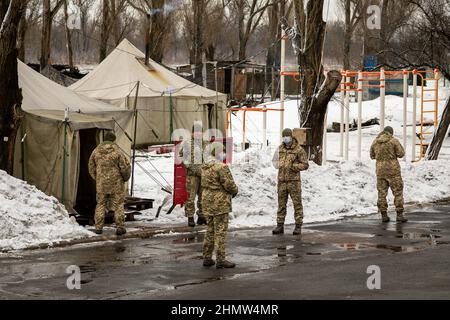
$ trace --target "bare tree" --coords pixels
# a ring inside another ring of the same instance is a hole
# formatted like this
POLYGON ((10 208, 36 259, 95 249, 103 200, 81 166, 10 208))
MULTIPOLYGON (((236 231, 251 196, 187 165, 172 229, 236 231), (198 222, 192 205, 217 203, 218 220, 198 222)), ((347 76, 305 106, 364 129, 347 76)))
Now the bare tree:
POLYGON ((69 0, 64 0, 64 14, 66 41, 67 52, 68 64, 70 68, 74 68, 73 57, 73 53, 72 38, 71 31, 68 24, 69 22, 68 1, 69 0))
POLYGON ((109 6, 110 4, 109 0, 103 0, 102 3, 102 8, 101 25, 100 27, 101 29, 99 45, 99 63, 103 61, 106 57, 108 53, 108 42, 109 38, 110 22, 110 10, 109 6))
POLYGON ((74 0, 74 4, 79 8, 80 12, 81 33, 82 39, 82 51, 86 52, 89 48, 89 42, 90 44, 88 33, 89 12, 92 10, 92 7, 95 2, 95 0, 74 0))
POLYGON ((174 7, 173 5, 169 5, 165 0, 155 0, 151 1, 139 0, 128 0, 128 4, 141 14, 142 19, 146 19, 150 20, 145 23, 146 27, 145 31, 146 37, 150 46, 149 49, 149 57, 156 62, 161 63, 164 55, 164 51, 167 40, 168 33, 171 27, 174 7))
POLYGON ((326 24, 323 20, 323 14, 324 0, 307 1, 306 6, 303 0, 294 0, 295 24, 294 30, 296 35, 292 39, 301 75, 301 101, 299 109, 301 127, 310 128, 312 147, 311 151, 313 159, 318 165, 322 164, 322 148, 325 116, 329 102, 336 90, 342 78, 341 73, 335 70, 329 72, 325 78, 322 59, 326 24))
POLYGON ((131 17, 128 15, 127 8, 130 1, 124 0, 103 0, 102 5, 102 11, 101 16, 102 16, 100 28, 101 29, 99 49, 99 62, 103 61, 106 57, 108 53, 109 42, 111 34, 112 34, 114 42, 114 47, 118 45, 123 38, 130 24, 131 17))
POLYGON ((18 28, 21 18, 25 11, 27 0, 14 0, 6 1, 1 1, 0 8, 0 99, 1 103, 0 108, 0 169, 4 170, 11 174, 13 170, 14 148, 17 133, 20 123, 22 115, 20 109, 22 98, 21 91, 18 85, 17 59, 18 55, 17 44, 18 28))
POLYGON ((52 30, 53 20, 55 16, 63 4, 65 0, 59 0, 55 1, 47 0, 43 0, 42 23, 42 28, 41 51, 41 55, 40 62, 41 70, 45 68, 49 64, 51 53, 51 36, 52 30), (52 2, 55 4, 52 6, 52 2))
POLYGON ((22 17, 19 26, 17 43, 18 53, 18 57, 21 61, 25 62, 26 57, 25 54, 25 41, 28 29, 30 25, 36 24, 39 18, 39 0, 26 0, 27 4, 26 13, 22 15, 22 17))
POLYGON ((256 29, 259 27, 264 14, 267 8, 274 3, 270 0, 229 0, 228 8, 229 8, 237 26, 238 36, 238 58, 245 61, 246 57, 247 46, 251 36, 255 33, 256 29))
POLYGON ((345 16, 345 31, 344 35, 343 56, 343 66, 344 70, 350 70, 351 68, 350 55, 352 39, 355 31, 360 24, 365 12, 367 11, 368 2, 364 0, 340 0, 340 3, 344 10, 345 16))

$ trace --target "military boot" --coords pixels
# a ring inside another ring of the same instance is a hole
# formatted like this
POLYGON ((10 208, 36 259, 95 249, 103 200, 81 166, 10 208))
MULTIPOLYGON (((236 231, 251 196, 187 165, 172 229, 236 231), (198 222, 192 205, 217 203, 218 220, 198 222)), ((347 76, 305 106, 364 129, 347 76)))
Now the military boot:
POLYGON ((216 267, 217 269, 226 268, 234 268, 236 266, 235 263, 233 263, 229 261, 225 260, 226 261, 218 262, 217 263, 216 267))
POLYGON ((193 217, 189 217, 188 220, 188 226, 191 227, 195 227, 195 221, 193 217))
POLYGON ((121 236, 125 234, 127 233, 125 232, 127 232, 125 228, 121 227, 119 227, 118 229, 117 227, 116 234, 117 236, 121 236))
POLYGON ((402 223, 406 223, 408 220, 404 215, 403 213, 399 213, 398 212, 396 221, 402 223))
POLYGON ((277 226, 272 232, 274 235, 280 234, 284 234, 284 224, 282 223, 278 223, 277 226))
POLYGON ((388 212, 383 212, 381 213, 382 217, 382 222, 385 223, 390 222, 390 219, 387 213, 388 212))
POLYGON ((301 235, 301 229, 302 225, 300 224, 296 224, 295 228, 293 232, 293 235, 301 235))
POLYGON ((203 262, 203 266, 206 267, 210 267, 214 265, 215 265, 215 261, 211 258, 205 258, 203 262))
POLYGON ((102 229, 95 229, 94 232, 95 233, 98 235, 100 235, 104 232, 103 231, 102 229))
POLYGON ((207 222, 204 216, 198 216, 197 223, 197 225, 207 225, 207 222))

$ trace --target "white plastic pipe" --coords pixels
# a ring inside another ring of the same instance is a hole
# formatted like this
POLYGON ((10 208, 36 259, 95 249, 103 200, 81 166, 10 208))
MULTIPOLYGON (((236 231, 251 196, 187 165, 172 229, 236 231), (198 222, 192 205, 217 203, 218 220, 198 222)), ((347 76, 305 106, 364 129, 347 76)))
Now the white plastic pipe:
MULTIPOLYGON (((267 146, 267 112, 268 111, 264 110, 263 115, 263 125, 262 140, 263 144, 262 149, 265 150, 266 150, 267 146)), ((263 109, 267 109, 267 108, 264 104, 263 109)))
MULTIPOLYGON (((284 110, 285 104, 285 74, 284 76, 285 68, 285 61, 286 43, 287 39, 286 38, 286 34, 284 29, 282 25, 281 36, 281 65, 280 86, 280 98, 281 102, 280 106, 282 110, 284 110)), ((281 142, 282 136, 282 132, 284 129, 284 111, 280 111, 280 144, 281 142)))
POLYGON ((344 109, 345 99, 345 74, 342 78, 341 85, 341 94, 340 113, 340 157, 343 158, 344 154, 344 113, 345 107, 344 109))
POLYGON ((358 147, 357 145, 358 150, 357 152, 358 160, 361 161, 362 157, 362 105, 363 91, 362 93, 363 85, 363 73, 360 71, 358 74, 358 96, 357 94, 358 100, 358 147))
POLYGON ((325 114, 324 123, 323 144, 322 155, 322 164, 325 165, 327 161, 327 118, 328 110, 325 114))
POLYGON ((385 72, 384 68, 381 68, 380 75, 380 131, 383 131, 385 126, 385 89, 386 83, 385 72))
MULTIPOLYGON (((409 75, 408 71, 404 70, 403 77, 403 146, 406 151, 407 145, 407 108, 408 88, 408 75, 409 75)), ((407 161, 406 153, 405 152, 404 161, 407 161)))
MULTIPOLYGON (((350 88, 351 87, 346 85, 345 98, 345 121, 344 119, 345 125, 345 149, 344 160, 348 160, 349 158, 349 134, 350 128, 349 124, 350 120, 350 90, 349 92, 350 88)), ((351 78, 347 76, 346 79, 346 83, 349 84, 351 80, 351 78)))
POLYGON ((413 101, 412 122, 412 135, 411 156, 411 161, 415 161, 416 157, 416 131, 417 111, 417 72, 418 71, 414 70, 413 75, 413 101))

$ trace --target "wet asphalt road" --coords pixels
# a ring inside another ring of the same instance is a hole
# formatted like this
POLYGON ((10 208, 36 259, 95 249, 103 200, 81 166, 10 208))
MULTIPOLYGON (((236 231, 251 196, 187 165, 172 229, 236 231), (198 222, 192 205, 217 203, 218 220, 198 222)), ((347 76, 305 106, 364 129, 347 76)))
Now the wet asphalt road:
POLYGON ((381 224, 377 215, 321 224, 305 225, 302 237, 296 237, 291 234, 293 226, 287 226, 285 236, 272 236, 270 228, 232 231, 228 235, 228 258, 238 264, 237 268, 229 270, 202 267, 201 251, 203 238, 202 230, 188 235, 164 236, 148 239, 135 239, 29 252, 0 255, 0 299, 278 299, 394 299, 398 298, 415 299, 450 299, 450 204, 441 204, 416 209, 408 215, 410 222, 406 224, 381 224), (66 268, 72 264, 81 268, 81 290, 68 290, 66 284, 67 277, 66 268), (367 266, 378 265, 381 271, 381 290, 371 290, 367 289, 367 266))

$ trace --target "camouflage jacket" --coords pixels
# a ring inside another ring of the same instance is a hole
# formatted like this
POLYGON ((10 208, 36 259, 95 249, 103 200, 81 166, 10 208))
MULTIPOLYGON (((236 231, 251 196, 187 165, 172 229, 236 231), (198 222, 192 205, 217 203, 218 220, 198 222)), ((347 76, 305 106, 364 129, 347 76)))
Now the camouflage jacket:
POLYGON ((278 182, 300 181, 300 172, 309 169, 308 157, 304 149, 300 146, 294 137, 292 144, 288 146, 281 144, 275 153, 272 161, 275 168, 278 169, 278 182))
POLYGON ((131 173, 131 168, 130 163, 123 153, 121 152, 116 144, 108 142, 104 142, 99 145, 92 153, 89 160, 89 172, 91 176, 96 182, 97 193, 110 194, 124 192, 125 182, 129 180, 131 173))
POLYGON ((202 176, 201 185, 203 190, 202 199, 203 212, 207 215, 218 215, 228 213, 232 211, 232 197, 236 196, 238 192, 238 188, 235 183, 230 170, 228 166, 215 160, 210 159, 202 167, 202 176))
POLYGON ((201 177, 201 169, 203 162, 203 154, 205 149, 206 143, 202 140, 196 140, 192 139, 184 142, 182 144, 179 154, 185 167, 186 167, 188 177, 189 176, 196 176, 201 177))
POLYGON ((371 159, 376 160, 376 172, 378 178, 386 178, 390 177, 401 176, 400 163, 399 165, 398 158, 404 157, 405 153, 404 149, 398 140, 391 135, 392 134, 385 132, 381 132, 378 136, 373 143, 371 147, 370 152, 371 159))

